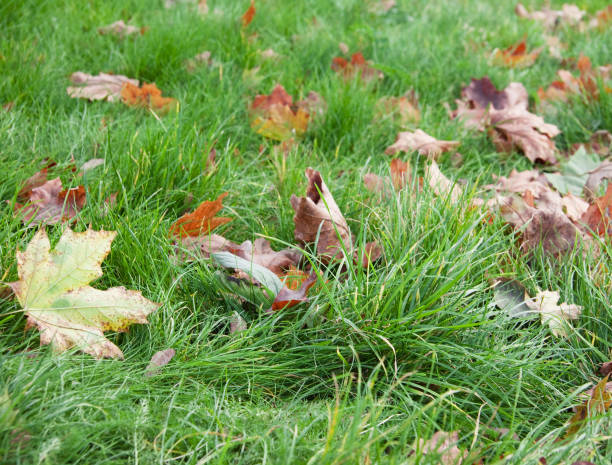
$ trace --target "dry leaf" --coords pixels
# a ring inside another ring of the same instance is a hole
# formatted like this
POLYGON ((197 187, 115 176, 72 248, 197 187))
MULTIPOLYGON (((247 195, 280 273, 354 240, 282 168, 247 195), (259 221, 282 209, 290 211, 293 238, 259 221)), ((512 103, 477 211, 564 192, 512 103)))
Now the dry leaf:
POLYGON ((130 25, 125 24, 124 20, 119 20, 109 25, 102 27, 98 28, 98 33, 102 35, 110 34, 122 39, 129 35, 138 34, 143 34, 147 31, 145 27, 138 27, 130 25))
POLYGON ((233 312, 232 318, 230 321, 230 335, 235 333, 244 331, 248 329, 248 326, 246 322, 238 312, 233 312))
POLYGON ((294 290, 290 289, 286 286, 282 288, 280 292, 276 296, 273 302, 270 310, 274 311, 295 306, 300 303, 308 300, 307 294, 311 287, 316 283, 317 277, 316 273, 312 273, 302 283, 298 290, 294 290))
POLYGON ((82 165, 80 174, 82 174, 95 168, 104 164, 105 160, 101 158, 95 158, 90 160, 89 160, 82 165))
POLYGON ((492 188, 498 191, 512 192, 521 194, 528 190, 537 198, 545 192, 550 191, 549 183, 545 175, 537 170, 518 171, 513 170, 507 178, 502 176, 497 177, 497 183, 494 185, 488 185, 484 188, 492 188))
POLYGON ((285 270, 297 265, 301 257, 300 253, 293 249, 287 248, 277 252, 272 249, 269 241, 263 238, 257 238, 254 243, 248 240, 235 247, 229 246, 228 251, 241 258, 265 267, 278 275, 282 275, 285 270))
POLYGON ((410 164, 399 159, 392 159, 390 163, 390 168, 391 180, 394 188, 398 191, 404 188, 408 180, 411 176, 410 164))
POLYGON ((442 174, 436 162, 432 160, 430 165, 426 167, 425 174, 425 178, 432 189, 438 196, 445 198, 450 197, 451 203, 457 203, 462 194, 462 191, 460 187, 452 182, 442 174))
POLYGON ((564 43, 556 36, 545 35, 544 37, 548 50, 549 54, 554 58, 561 60, 562 58, 562 51, 567 49, 568 45, 564 43))
POLYGON ((127 77, 122 75, 116 75, 101 73, 96 76, 81 72, 75 72, 70 77, 71 82, 77 86, 67 87, 67 94, 73 98, 83 98, 91 100, 106 100, 110 102, 118 101, 121 97, 121 93, 124 86, 128 83, 134 86, 139 86, 139 81, 127 77))
POLYGON ((148 315, 160 306, 144 298, 140 292, 127 290, 123 287, 115 287, 103 291, 90 287, 88 283, 102 276, 101 263, 108 254, 116 233, 111 231, 96 231, 89 229, 82 233, 76 233, 67 228, 52 252, 49 240, 44 229, 39 230, 23 252, 17 252, 17 258, 19 281, 10 284, 28 318, 27 327, 37 327, 40 331, 41 344, 51 344, 56 353, 75 347, 98 358, 104 357, 123 358, 121 350, 103 336, 103 331, 126 331, 128 325, 135 323, 146 324, 148 315))
POLYGON ((515 10, 516 14, 520 17, 540 21, 547 28, 551 29, 560 24, 576 25, 579 24, 585 13, 576 6, 569 4, 564 4, 561 10, 551 10, 550 8, 546 7, 539 11, 534 11, 530 13, 521 3, 517 3, 515 10))
POLYGON ((159 373, 161 368, 162 367, 168 364, 175 355, 175 351, 172 347, 171 348, 156 352, 152 357, 148 365, 145 370, 145 376, 150 377, 159 373))
POLYGON ((185 66, 188 72, 192 72, 202 65, 209 66, 213 65, 213 60, 212 60, 210 51, 203 51, 192 58, 185 61, 185 66))
POLYGON ((370 66, 371 62, 366 60, 360 51, 352 55, 350 61, 340 57, 333 58, 331 68, 343 77, 345 81, 350 81, 357 77, 358 77, 365 83, 367 83, 384 77, 383 73, 370 66))
POLYGON ((342 42, 341 41, 338 45, 339 48, 341 52, 342 53, 346 55, 349 53, 349 49, 348 45, 342 42))
POLYGON ((318 118, 322 118, 325 116, 328 107, 326 102, 321 95, 313 91, 309 91, 309 92, 305 99, 298 101, 296 105, 298 109, 302 109, 306 111, 309 115, 311 119, 318 118))
POLYGON ((496 50, 493 58, 494 64, 510 67, 527 67, 533 65, 535 61, 542 49, 540 48, 535 49, 528 53, 527 48, 526 41, 522 39, 522 41, 503 50, 496 50))
POLYGON ((64 190, 60 178, 56 178, 30 190, 28 201, 25 205, 15 204, 15 213, 20 215, 24 223, 33 226, 43 223, 50 224, 54 224, 74 218, 84 206, 86 202, 86 194, 83 186, 64 190))
POLYGON ((202 236, 207 235, 216 228, 233 220, 227 217, 216 217, 215 215, 223 208, 222 201, 228 194, 227 192, 222 194, 214 201, 203 201, 193 212, 187 213, 180 217, 170 228, 170 234, 182 238, 189 236, 202 236))
POLYGON ((176 99, 167 97, 162 97, 162 92, 158 89, 154 83, 150 84, 143 84, 141 88, 127 81, 121 91, 121 97, 123 102, 130 106, 148 108, 162 114, 164 114, 171 110, 178 110, 178 103, 176 99))
POLYGON ((280 84, 277 84, 270 95, 257 95, 253 101, 249 109, 251 127, 258 133, 266 137, 277 140, 285 140, 295 136, 300 136, 306 131, 311 113, 305 108, 311 104, 304 101, 294 105, 291 97, 280 84))
POLYGON ((259 51, 259 55, 264 59, 269 60, 276 60, 280 58, 280 55, 275 51, 271 48, 261 51, 259 51))
POLYGON ((396 5, 396 0, 368 0, 369 5, 368 7, 368 11, 374 14, 381 15, 386 13, 392 8, 396 5))
POLYGON ((246 28, 252 21, 254 17, 256 12, 255 8, 255 4, 254 0, 251 0, 250 6, 247 10, 243 15, 241 19, 242 23, 242 28, 246 28))
POLYGON ((400 97, 383 97, 377 101, 377 118, 381 118, 390 117, 400 125, 405 126, 411 124, 417 124, 420 120, 420 113, 418 99, 413 89, 400 97))
POLYGON ((203 16, 209 13, 209 8, 207 4, 207 0, 199 0, 198 3, 198 13, 203 16))
POLYGON ((608 179, 610 184, 612 184, 612 161, 604 161, 596 168, 590 171, 585 185, 585 188, 589 197, 591 197, 595 195, 600 185, 604 179, 608 179))
POLYGON ((452 150, 458 147, 460 143, 457 141, 441 141, 436 139, 419 129, 414 132, 402 132, 398 133, 395 143, 388 147, 385 151, 386 154, 393 155, 400 151, 409 152, 418 151, 421 155, 425 155, 429 158, 435 159, 444 152, 452 150))
POLYGON ((208 235, 198 236, 185 236, 178 239, 181 250, 177 250, 177 256, 175 260, 178 262, 189 261, 194 258, 209 258, 211 254, 219 252, 226 252, 233 248, 239 247, 238 245, 230 241, 219 235, 213 234, 208 235))
POLYGON ((557 305, 560 298, 558 291, 539 291, 534 298, 525 298, 525 304, 533 311, 539 314, 543 325, 548 325, 553 335, 559 337, 559 336, 568 337, 567 326, 569 320, 577 320, 581 313, 583 307, 573 304, 564 303, 557 305))
POLYGON ((365 186, 368 191, 375 193, 382 193, 386 195, 390 193, 388 186, 387 180, 373 173, 366 173, 363 177, 363 181, 365 186))
POLYGON ((461 450, 457 446, 459 440, 457 431, 450 432, 438 431, 427 441, 423 439, 419 438, 417 448, 422 451, 422 456, 430 456, 437 457, 439 465, 461 465, 467 457, 467 451, 461 450))
POLYGON ((604 414, 612 405, 612 393, 607 388, 608 380, 608 376, 605 376, 594 388, 590 399, 588 400, 582 405, 576 407, 576 411, 574 415, 570 420, 566 437, 571 436, 581 429, 589 418, 598 415, 604 414))
POLYGON ((608 185, 606 192, 602 197, 596 199, 588 208, 582 217, 582 221, 587 224, 590 229, 600 236, 612 236, 612 181, 608 185))

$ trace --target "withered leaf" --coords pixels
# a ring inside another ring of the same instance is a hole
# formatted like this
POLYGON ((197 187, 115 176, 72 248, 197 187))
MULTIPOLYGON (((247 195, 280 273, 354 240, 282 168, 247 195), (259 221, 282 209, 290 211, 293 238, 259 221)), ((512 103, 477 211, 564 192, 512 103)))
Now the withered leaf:
POLYGON ((228 194, 227 192, 222 194, 214 201, 203 201, 193 212, 187 213, 180 217, 170 228, 170 234, 182 238, 189 236, 194 236, 207 235, 216 228, 233 220, 227 217, 216 217, 215 215, 223 208, 222 201, 228 194))
POLYGON ((422 451, 423 456, 432 456, 438 458, 438 463, 442 465, 461 465, 467 457, 467 451, 459 449, 457 445, 459 440, 457 431, 450 432, 438 431, 427 441, 419 437, 417 448, 422 451))
POLYGON ((555 27, 559 24, 577 25, 581 20, 585 14, 585 12, 579 9, 577 6, 569 4, 564 4, 561 10, 553 10, 545 6, 542 10, 529 12, 521 3, 518 3, 515 8, 516 14, 520 17, 535 20, 540 22, 546 27, 551 29, 555 27))
POLYGON ((270 310, 274 311, 295 306, 300 303, 308 300, 307 294, 311 287, 316 283, 317 277, 316 273, 311 273, 302 283, 300 287, 296 290, 292 290, 285 285, 276 296, 273 302, 270 310))
POLYGON ((409 162, 405 162, 400 159, 396 158, 391 160, 390 164, 390 168, 391 180, 394 188, 398 191, 404 188, 408 180, 411 176, 411 170, 409 162))
POLYGON ((162 367, 168 364, 175 355, 175 349, 171 348, 156 352, 152 357, 148 365, 145 370, 145 376, 150 377, 159 373, 162 367))
POLYGON ((528 190, 537 198, 542 194, 550 191, 549 183, 545 175, 537 170, 528 170, 519 172, 515 170, 513 170, 507 178, 503 176, 498 177, 494 175, 494 178, 497 178, 497 183, 493 185, 487 185, 486 188, 492 188, 501 191, 518 193, 522 194, 528 190))
POLYGON ((533 311, 539 314, 543 325, 548 325, 554 336, 560 336, 567 337, 567 325, 569 320, 577 320, 583 308, 577 305, 564 303, 558 304, 560 297, 558 291, 539 291, 535 297, 525 299, 525 304, 533 311))
POLYGON ((129 106, 147 108, 157 111, 159 113, 164 114, 172 110, 178 109, 178 103, 176 99, 162 96, 162 91, 158 89, 154 83, 150 84, 144 84, 140 87, 129 82, 126 82, 121 90, 121 97, 123 102, 129 106))
POLYGON ((246 11, 243 15, 241 19, 242 23, 242 28, 246 28, 252 21, 254 18, 256 12, 254 0, 251 0, 249 8, 246 11))
POLYGON ((409 152, 417 151, 422 155, 435 159, 444 152, 452 150, 458 147, 460 143, 457 141, 444 141, 438 140, 418 128, 415 132, 411 132, 407 131, 398 133, 395 143, 388 147, 385 151, 386 154, 393 155, 400 151, 409 152))
POLYGON ((112 102, 120 100, 122 88, 128 83, 134 86, 138 86, 140 81, 128 78, 126 76, 101 73, 96 76, 81 72, 75 72, 70 77, 70 81, 76 85, 67 87, 67 94, 73 98, 83 98, 91 100, 105 100, 112 102))
POLYGON ((451 203, 456 203, 462 194, 462 191, 460 187, 449 180, 441 171, 436 162, 432 160, 430 165, 427 166, 425 172, 425 178, 435 194, 441 197, 449 197, 451 203))
POLYGON ((493 61, 496 64, 509 67, 527 67, 533 65, 533 64, 540 53, 542 49, 540 48, 535 49, 530 52, 527 52, 526 40, 523 40, 518 43, 511 46, 503 50, 496 50, 493 61))
POLYGON ((596 199, 588 208, 582 217, 582 221, 587 224, 590 229, 600 236, 612 236, 612 181, 608 185, 606 192, 602 197, 596 199))
POLYGON ((337 57, 333 58, 331 68, 337 73, 346 81, 350 81, 358 77, 360 78, 362 82, 367 83, 380 79, 384 77, 383 73, 371 66, 371 62, 365 59, 361 52, 357 52, 352 55, 350 61, 342 57, 337 57))
POLYGON ((377 118, 381 118, 390 117, 401 126, 405 126, 409 124, 417 124, 420 120, 420 113, 418 99, 413 89, 400 97, 383 97, 377 101, 377 118))
POLYGON ((253 243, 247 240, 238 246, 232 247, 230 244, 228 251, 246 260, 265 267, 278 275, 282 275, 284 271, 297 264, 301 258, 301 254, 295 250, 287 248, 277 252, 273 250, 268 240, 263 238, 257 238, 253 243))
POLYGON ((605 376, 595 387, 591 395, 591 398, 581 405, 576 407, 576 411, 574 415, 570 420, 566 437, 568 437, 580 430, 589 419, 591 417, 605 413, 612 405, 612 392, 608 391, 607 388, 608 376, 605 376))
POLYGON ((122 19, 113 23, 103 27, 98 28, 98 33, 102 35, 110 34, 122 39, 129 35, 138 34, 143 34, 147 31, 145 27, 138 27, 126 24, 122 19))
POLYGON ((188 254, 184 254, 182 251, 178 251, 178 259, 182 261, 185 260, 189 261, 192 257, 199 258, 209 258, 212 253, 231 251, 230 249, 238 247, 238 245, 217 234, 208 234, 210 235, 187 236, 181 237, 179 240, 180 247, 188 254))
POLYGON ((589 197, 591 197, 596 194, 598 189, 600 185, 604 179, 608 179, 611 184, 612 182, 612 161, 604 161, 598 166, 594 169, 589 172, 587 180, 585 184, 585 188, 589 197))

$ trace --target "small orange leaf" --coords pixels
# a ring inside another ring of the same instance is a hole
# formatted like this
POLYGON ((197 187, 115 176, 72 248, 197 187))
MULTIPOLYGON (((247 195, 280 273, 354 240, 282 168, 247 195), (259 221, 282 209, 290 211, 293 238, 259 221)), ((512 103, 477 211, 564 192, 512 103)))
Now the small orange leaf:
POLYGON ((254 0, 251 0, 250 6, 249 7, 242 17, 242 28, 246 28, 252 21, 254 17, 256 12, 255 7, 254 0))
POLYGON ((179 218, 170 228, 170 234, 182 238, 189 236, 193 236, 206 235, 216 228, 231 221, 233 218, 223 217, 214 217, 223 208, 222 201, 227 196, 227 192, 222 194, 215 201, 203 201, 192 213, 187 213, 179 218))
POLYGON ((383 79, 383 73, 370 66, 370 62, 366 60, 361 52, 352 54, 350 62, 341 57, 337 57, 333 58, 331 68, 344 78, 344 80, 349 81, 359 76, 363 82, 369 82, 375 79, 383 79))
POLYGON ((290 138, 295 135, 300 136, 306 131, 309 122, 310 114, 301 101, 296 105, 293 104, 292 98, 285 90, 282 85, 277 84, 270 95, 257 95, 250 106, 249 111, 251 119, 250 124, 253 129, 258 133, 269 138, 282 141, 290 138))
POLYGON ((582 221, 586 223, 589 227, 589 228, 602 237, 606 235, 612 236, 612 182, 608 184, 606 193, 602 197, 595 199, 594 203, 588 207, 587 211, 582 216, 582 221))
POLYGON ((537 57, 541 53, 541 48, 539 48, 527 53, 527 48, 526 41, 523 39, 522 41, 503 50, 497 50, 494 56, 495 63, 499 65, 511 67, 525 67, 533 65, 537 57))
POLYGON ((297 290, 292 290, 285 286, 281 290, 277 295, 271 306, 271 311, 292 307, 300 303, 308 300, 307 295, 310 288, 316 283, 317 279, 316 273, 312 273, 308 278, 303 281, 297 290))
POLYGON ((149 108, 157 111, 161 113, 165 113, 178 107, 178 103, 176 99, 167 97, 162 97, 162 91, 156 87, 155 83, 149 84, 143 84, 140 88, 130 82, 126 82, 121 89, 121 97, 123 102, 129 106, 149 108))

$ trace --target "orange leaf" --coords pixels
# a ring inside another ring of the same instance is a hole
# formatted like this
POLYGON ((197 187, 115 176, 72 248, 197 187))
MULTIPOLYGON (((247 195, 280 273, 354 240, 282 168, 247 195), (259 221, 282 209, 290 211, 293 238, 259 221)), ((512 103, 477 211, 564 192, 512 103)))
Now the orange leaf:
POLYGON ((149 84, 143 84, 140 88, 130 82, 126 82, 121 89, 121 97, 123 102, 129 106, 149 108, 157 111, 161 113, 166 113, 171 110, 177 108, 178 104, 177 100, 169 97, 162 97, 162 91, 156 87, 155 83, 149 84))
POLYGON ((308 291, 315 283, 317 279, 316 273, 312 273, 308 278, 303 281, 299 289, 295 290, 290 289, 286 286, 282 288, 275 298, 270 310, 274 311, 275 310, 292 307, 300 303, 308 300, 307 295, 308 291))
POLYGON ((215 201, 204 201, 192 212, 182 216, 170 227, 170 234, 182 238, 189 236, 196 236, 210 234, 211 231, 220 226, 229 222, 233 218, 223 217, 214 217, 223 208, 222 201, 227 196, 227 192, 222 194, 215 201))
POLYGON ((369 82, 375 79, 383 79, 383 73, 371 67, 370 62, 366 60, 361 52, 352 54, 350 62, 341 57, 337 57, 333 58, 331 68, 342 76, 345 80, 349 81, 358 76, 360 77, 363 82, 369 82))
POLYGON ((495 63, 499 65, 511 67, 524 67, 531 66, 541 51, 541 48, 536 49, 529 53, 527 51, 526 41, 522 39, 522 41, 503 50, 497 50, 494 56, 495 63))
POLYGON ((242 17, 242 28, 246 28, 252 21, 254 17, 256 12, 255 7, 254 0, 251 0, 251 2, 250 6, 247 10, 242 17))
POLYGON ((612 182, 609 183, 605 194, 593 203, 582 216, 582 220, 596 233, 601 236, 612 235, 612 182))

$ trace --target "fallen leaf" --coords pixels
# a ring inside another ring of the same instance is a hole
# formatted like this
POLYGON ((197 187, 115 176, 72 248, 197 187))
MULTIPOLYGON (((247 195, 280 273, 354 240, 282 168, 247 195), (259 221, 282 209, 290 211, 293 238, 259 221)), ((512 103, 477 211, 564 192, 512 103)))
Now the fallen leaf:
POLYGON ((608 6, 596 12, 595 17, 590 21, 589 26, 592 28, 598 28, 603 31, 605 28, 609 26, 612 21, 612 5, 608 5, 608 6))
POLYGON ((2 110, 6 112, 8 112, 12 110, 14 108, 15 104, 13 101, 9 101, 9 102, 2 104, 2 110))
POLYGON ((252 21, 254 17, 256 12, 255 8, 255 4, 254 0, 251 0, 250 5, 246 12, 243 15, 241 20, 242 22, 242 28, 246 28, 252 21))
POLYGON ((182 238, 189 236, 196 236, 207 235, 216 228, 233 220, 227 217, 216 217, 215 215, 223 208, 222 201, 228 194, 227 192, 222 194, 214 201, 203 201, 193 212, 187 213, 180 217, 170 228, 170 234, 182 238))
POLYGON ((230 335, 235 333, 244 331, 248 329, 247 323, 246 322, 239 313, 234 311, 231 318, 230 323, 230 335))
POLYGON ((164 114, 172 110, 178 109, 178 103, 176 99, 167 97, 162 97, 162 93, 154 83, 150 84, 144 84, 140 87, 129 82, 126 82, 121 91, 121 97, 123 102, 129 106, 136 107, 148 108, 164 114))
POLYGON ((585 14, 585 12, 579 9, 577 6, 569 4, 564 4, 561 10, 553 10, 545 6, 542 10, 529 12, 521 3, 518 3, 515 8, 515 12, 520 17, 539 21, 546 27, 550 29, 555 28, 558 24, 576 25, 580 22, 585 14))
POLYGON ((122 19, 113 23, 103 27, 98 28, 98 33, 102 35, 106 35, 108 34, 113 35, 121 39, 134 34, 143 34, 147 31, 145 27, 138 27, 126 24, 122 19))
POLYGON ((331 68, 337 73, 344 78, 345 81, 351 81, 357 77, 359 77, 363 83, 368 83, 374 80, 382 79, 384 77, 383 73, 371 66, 371 62, 365 59, 361 52, 357 52, 352 55, 350 61, 349 61, 342 57, 337 57, 333 58, 331 68))
POLYGON ((200 66, 202 65, 211 66, 213 63, 211 56, 211 51, 204 51, 185 61, 185 66, 188 72, 192 72, 200 66))
POLYGON ((575 415, 570 419, 566 438, 578 432, 591 417, 604 414, 612 405, 612 392, 608 391, 607 388, 608 376, 605 376, 594 388, 590 398, 583 404, 576 407, 575 415))
POLYGON ((312 100, 308 102, 302 101, 295 106, 291 97, 280 84, 277 84, 270 95, 257 95, 253 101, 249 109, 250 119, 250 125, 257 133, 269 138, 277 140, 285 140, 295 136, 301 136, 306 131, 309 121, 310 115, 307 109, 313 103, 312 100))
POLYGON ((548 50, 549 54, 554 58, 561 60, 562 58, 562 51, 567 50, 568 46, 564 43, 556 36, 549 35, 545 35, 544 37, 548 50))
POLYGON ((396 158, 391 160, 390 164, 390 168, 391 180, 394 188, 398 191, 404 188, 408 180, 411 176, 410 164, 401 160, 396 158))
POLYGON ((559 305, 557 304, 560 298, 558 291, 539 291, 534 298, 525 298, 525 304, 533 311, 540 314, 542 324, 549 326, 553 335, 559 337, 568 337, 567 329, 568 321, 578 319, 582 311, 582 307, 574 304, 563 303, 559 305))
POLYGON ((28 201, 30 197, 31 193, 33 189, 41 186, 47 182, 48 171, 49 165, 28 178, 20 190, 17 194, 17 199, 21 201, 28 201))
POLYGON ((187 254, 178 251, 178 261, 188 261, 192 259, 192 257, 200 258, 209 258, 212 253, 228 251, 232 248, 238 247, 238 245, 230 241, 219 235, 213 234, 208 235, 199 236, 185 236, 180 238, 179 241, 180 246, 187 254))
POLYGON ((522 40, 522 41, 503 50, 496 50, 493 58, 494 64, 510 67, 527 67, 533 65, 535 61, 542 49, 540 48, 535 49, 530 52, 527 52, 526 40, 522 40))
POLYGON ((383 97, 377 101, 377 113, 376 118, 391 118, 401 126, 405 126, 409 124, 417 124, 420 120, 420 111, 417 97, 414 91, 412 90, 400 97, 383 97))
POLYGON ((561 165, 561 171, 556 173, 546 173, 545 175, 549 182, 562 194, 571 193, 578 196, 582 195, 583 190, 589 178, 591 172, 598 169, 601 164, 599 157, 595 154, 589 153, 581 146, 566 162, 561 165))
POLYGON ((292 266, 296 266, 301 257, 300 253, 293 249, 287 248, 277 252, 273 250, 268 240, 261 238, 257 238, 253 243, 248 240, 235 247, 229 246, 228 251, 241 258, 265 267, 278 275, 283 275, 284 271, 292 266))
POLYGON ((341 52, 342 53, 346 55, 349 53, 349 49, 348 45, 343 42, 339 42, 338 46, 341 52))
POLYGON ((400 151, 409 152, 418 151, 419 154, 427 156, 429 158, 435 159, 444 152, 453 150, 461 144, 457 141, 442 141, 436 139, 419 129, 414 132, 402 132, 398 133, 395 143, 388 147, 385 151, 386 154, 393 155, 400 151))
POLYGON ((146 324, 148 315, 160 306, 144 298, 140 292, 127 290, 123 287, 115 287, 103 291, 88 286, 89 282, 102 276, 101 263, 108 254, 116 232, 88 230, 82 233, 76 233, 67 228, 52 252, 49 240, 44 229, 39 230, 23 252, 17 252, 17 261, 19 280, 10 284, 27 317, 27 327, 37 327, 40 331, 41 345, 50 344, 57 353, 73 347, 99 358, 103 357, 124 358, 121 350, 103 336, 103 331, 126 331, 128 325, 135 323, 146 324))
POLYGON ((159 373, 162 367, 168 364, 175 355, 176 351, 172 348, 171 348, 156 352, 152 357, 148 365, 145 370, 145 376, 150 377, 159 373))
POLYGON ((512 279, 500 279, 495 282, 494 289, 494 302, 499 308, 505 311, 510 317, 519 318, 529 317, 532 313, 530 309, 525 302, 526 289, 520 282, 512 279))
POLYGON ((608 362, 606 362, 602 364, 599 370, 599 374, 603 376, 607 376, 612 373, 612 361, 608 362))
POLYGON ((121 97, 121 93, 124 86, 129 83, 134 86, 138 86, 140 81, 128 78, 126 76, 101 73, 96 76, 81 72, 75 72, 70 77, 70 81, 77 86, 69 86, 66 93, 73 98, 83 98, 91 100, 106 100, 110 102, 118 101, 121 97))
POLYGON ((365 186, 368 191, 375 193, 382 193, 386 195, 390 193, 388 186, 387 180, 378 175, 371 173, 366 173, 363 177, 363 181, 365 186))
POLYGON ((328 107, 326 102, 321 95, 313 91, 309 91, 309 92, 305 99, 298 101, 296 105, 297 105, 298 109, 302 109, 309 113, 311 119, 318 118, 323 118, 327 111, 328 107))
POLYGON ((276 60, 280 58, 280 55, 275 51, 271 48, 261 51, 259 51, 259 55, 264 59, 269 60, 276 60))
POLYGON ((86 195, 84 187, 80 186, 66 190, 63 187, 59 177, 46 182, 40 186, 32 188, 29 196, 28 201, 25 205, 15 204, 15 212, 21 216, 22 221, 30 226, 34 226, 43 223, 50 224, 54 224, 74 218, 84 206, 86 202, 86 195))
POLYGON ((588 197, 591 197, 595 196, 601 184, 604 179, 608 179, 610 184, 612 181, 612 161, 604 161, 598 166, 589 172, 587 180, 584 186, 588 197))
POLYGON ((199 0, 198 3, 198 13, 203 16, 209 13, 209 8, 207 4, 207 0, 199 0))
POLYGON ((105 160, 101 158, 96 158, 89 160, 82 165, 81 168, 81 174, 91 170, 95 168, 104 164, 105 160))
POLYGON ((273 311, 292 307, 300 303, 308 300, 307 295, 311 287, 316 283, 317 277, 316 273, 312 273, 302 283, 299 289, 295 290, 289 289, 288 287, 284 286, 276 296, 271 306, 270 310, 273 311))
POLYGON ((392 8, 396 5, 396 0, 369 0, 368 3, 369 3, 368 10, 369 12, 374 14, 381 15, 386 13, 392 8))
POLYGON ((588 208, 582 217, 582 221, 587 224, 590 229, 600 236, 612 236, 612 181, 608 185, 606 192, 602 197, 596 199, 588 208))
POLYGON ((461 465, 467 457, 467 451, 459 449, 457 445, 459 441, 457 431, 450 432, 438 431, 427 441, 421 438, 417 439, 417 449, 421 450, 423 456, 436 457, 439 464, 446 465, 461 465))
POLYGON ((595 153, 602 157, 606 157, 611 154, 612 146, 612 134, 606 130, 598 130, 591 134, 588 142, 573 144, 571 148, 572 153, 579 149, 582 146, 589 152, 595 153))
POLYGON ((444 198, 449 197, 452 204, 457 203, 462 194, 461 188, 457 185, 449 180, 440 170, 436 162, 432 160, 430 165, 427 166, 425 170, 425 178, 429 185, 436 195, 444 198))
POLYGON ((528 170, 519 172, 515 170, 513 170, 507 178, 502 176, 497 177, 497 183, 493 185, 488 185, 484 188, 491 188, 499 191, 519 193, 521 194, 528 190, 537 198, 538 197, 545 192, 550 191, 549 183, 545 175, 537 170, 528 170))

